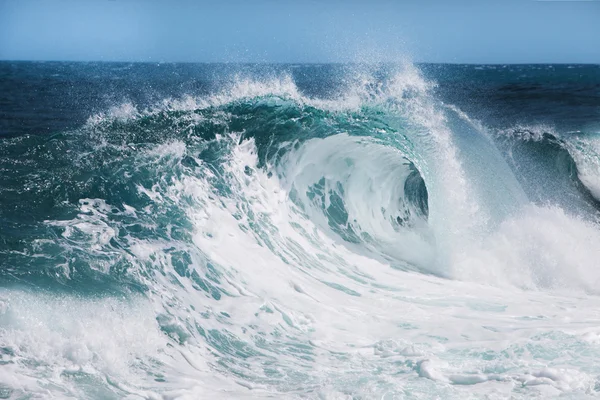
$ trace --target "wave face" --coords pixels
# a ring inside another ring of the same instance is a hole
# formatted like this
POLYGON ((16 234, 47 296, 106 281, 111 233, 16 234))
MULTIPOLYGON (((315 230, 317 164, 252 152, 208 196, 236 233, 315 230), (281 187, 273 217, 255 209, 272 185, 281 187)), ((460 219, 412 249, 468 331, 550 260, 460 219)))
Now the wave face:
MULTIPOLYGON (((600 392, 600 331, 598 324, 600 273, 600 132, 587 117, 580 129, 492 117, 493 100, 474 113, 477 104, 451 100, 466 70, 454 71, 451 81, 433 81, 435 67, 350 65, 227 70, 209 66, 211 79, 194 94, 122 102, 90 115, 84 123, 49 134, 32 134, 33 122, 18 135, 9 121, 0 145, 0 397, 87 399, 303 398, 326 399, 596 397, 600 392)), ((494 76, 506 97, 506 74, 523 75, 522 66, 496 73, 491 66, 473 69, 489 85, 494 76)), ((89 66, 2 65, 11 72, 53 67, 61 74, 79 68, 84 77, 89 66)), ((93 74, 106 83, 112 75, 140 67, 113 65, 93 74)), ((570 72, 565 67, 554 75, 557 86, 570 72)), ((527 69, 533 81, 550 72, 527 69)))

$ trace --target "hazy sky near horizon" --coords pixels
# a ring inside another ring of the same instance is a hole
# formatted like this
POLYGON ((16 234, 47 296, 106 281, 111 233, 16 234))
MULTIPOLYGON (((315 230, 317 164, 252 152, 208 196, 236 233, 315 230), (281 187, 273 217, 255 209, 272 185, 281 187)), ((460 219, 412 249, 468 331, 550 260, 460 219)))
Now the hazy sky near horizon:
POLYGON ((600 1, 592 0, 405 0, 342 1, 242 0, 204 1, 170 0, 0 0, 0 59, 9 60, 143 61, 164 62, 182 61, 273 62, 396 61, 406 58, 424 62, 489 63, 600 63, 600 1))

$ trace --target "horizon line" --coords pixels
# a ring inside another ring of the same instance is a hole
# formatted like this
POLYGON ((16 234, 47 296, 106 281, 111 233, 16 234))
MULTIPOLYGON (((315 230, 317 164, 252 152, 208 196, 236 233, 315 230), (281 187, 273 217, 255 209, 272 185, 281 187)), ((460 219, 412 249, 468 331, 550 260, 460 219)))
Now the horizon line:
MULTIPOLYGON (((0 59, 0 63, 13 62, 24 63, 28 62, 35 63, 102 63, 107 64, 111 63, 132 64, 206 64, 255 65, 325 65, 380 64, 402 64, 407 62, 399 61, 380 61, 368 62, 346 61, 241 61, 138 61, 108 60, 44 60, 12 59, 0 59)), ((410 64, 464 65, 487 65, 491 66, 506 65, 600 65, 600 62, 452 62, 430 61, 414 61, 410 64)), ((551 2, 560 1, 596 1, 600 2, 600 0, 533 0, 536 1, 547 1, 551 2)))

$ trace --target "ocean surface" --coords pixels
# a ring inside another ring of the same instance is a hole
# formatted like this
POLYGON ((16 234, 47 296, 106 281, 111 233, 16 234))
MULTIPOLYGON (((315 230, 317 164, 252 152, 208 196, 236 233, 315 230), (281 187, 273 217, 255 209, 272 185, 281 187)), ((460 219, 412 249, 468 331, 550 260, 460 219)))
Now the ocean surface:
POLYGON ((600 397, 600 65, 479 65, 381 64, 277 65, 0 62, 0 399, 512 399, 547 398, 583 399, 600 397))

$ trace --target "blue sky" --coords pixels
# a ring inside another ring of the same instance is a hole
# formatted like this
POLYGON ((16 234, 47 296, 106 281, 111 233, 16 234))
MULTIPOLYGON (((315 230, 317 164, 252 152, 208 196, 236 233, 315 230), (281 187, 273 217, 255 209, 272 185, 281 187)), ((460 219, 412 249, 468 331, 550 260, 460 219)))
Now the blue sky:
POLYGON ((472 63, 600 63, 600 1, 562 0, 461 0, 451 1, 419 0, 325 1, 259 0, 235 1, 143 0, 0 0, 0 59, 37 60, 171 61, 280 62, 393 61, 408 58, 414 61, 472 63))

